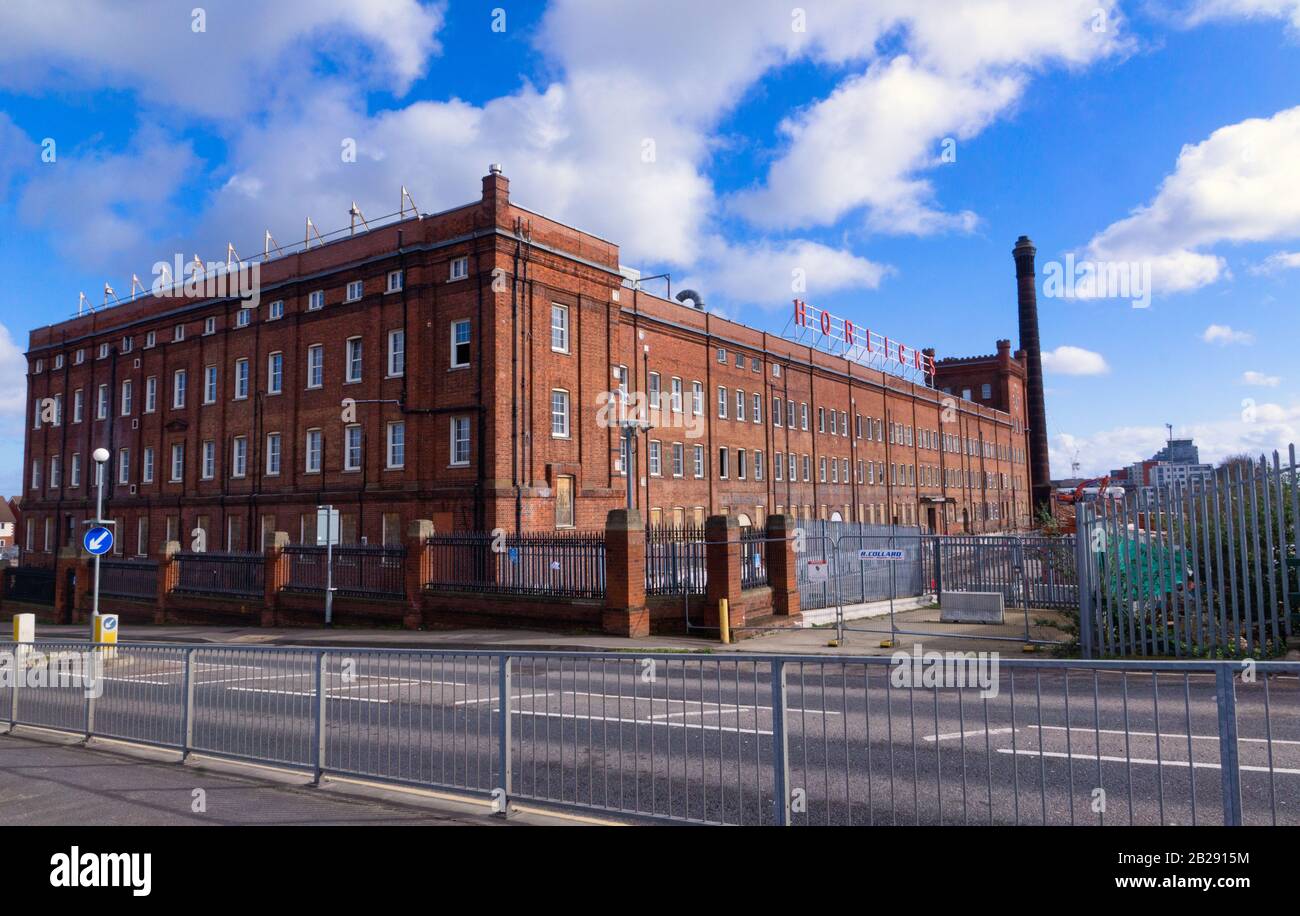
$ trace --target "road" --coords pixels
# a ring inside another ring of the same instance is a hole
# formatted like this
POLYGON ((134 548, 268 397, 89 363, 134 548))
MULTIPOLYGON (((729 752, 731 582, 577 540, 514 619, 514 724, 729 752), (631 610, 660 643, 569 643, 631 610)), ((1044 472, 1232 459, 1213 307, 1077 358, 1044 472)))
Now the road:
MULTIPOLYGON (((1002 665, 996 695, 983 700, 978 689, 890 687, 887 668, 815 658, 786 664, 789 780, 796 824, 987 823, 1213 824, 1222 821, 1220 753, 1212 676, 1130 674, 1002 665)), ((513 796, 660 817, 747 824, 767 823, 772 818, 773 721, 769 663, 715 656, 517 658, 511 670, 513 796)), ((329 653, 325 674, 325 759, 330 769, 488 793, 503 784, 496 765, 499 673, 495 657, 360 650, 329 653)), ((200 750, 305 766, 314 751, 315 655, 297 649, 203 648, 195 658, 193 745, 200 750)), ((1243 808, 1247 823, 1300 824, 1300 683, 1290 674, 1237 687, 1243 808)), ((95 733, 179 744, 185 691, 182 648, 153 646, 120 650, 95 709, 95 733)), ((85 714, 79 688, 28 690, 20 699, 20 720, 82 729, 85 714)))

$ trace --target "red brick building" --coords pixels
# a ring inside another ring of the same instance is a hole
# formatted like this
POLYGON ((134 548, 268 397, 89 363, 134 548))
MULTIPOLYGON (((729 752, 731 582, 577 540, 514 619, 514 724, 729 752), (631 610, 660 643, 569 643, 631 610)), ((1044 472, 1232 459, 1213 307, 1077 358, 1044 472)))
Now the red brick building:
POLYGON ((606 422, 611 387, 662 398, 636 448, 633 494, 652 523, 695 523, 719 511, 746 515, 756 525, 769 513, 912 524, 943 532, 997 530, 1029 524, 1022 359, 1000 343, 997 357, 940 361, 931 388, 639 290, 620 271, 618 246, 510 203, 507 179, 495 168, 483 180, 481 200, 442 213, 415 216, 262 262, 258 307, 244 309, 237 298, 142 297, 31 332, 22 543, 34 563, 80 536, 81 521, 94 514, 94 449, 107 448, 105 515, 117 521, 119 552, 156 554, 165 540, 189 541, 195 528, 205 531, 209 549, 260 550, 266 532, 287 531, 292 541, 314 542, 317 505, 339 508, 343 541, 396 542, 414 518, 430 518, 438 530, 596 528, 627 499, 618 431, 606 422))

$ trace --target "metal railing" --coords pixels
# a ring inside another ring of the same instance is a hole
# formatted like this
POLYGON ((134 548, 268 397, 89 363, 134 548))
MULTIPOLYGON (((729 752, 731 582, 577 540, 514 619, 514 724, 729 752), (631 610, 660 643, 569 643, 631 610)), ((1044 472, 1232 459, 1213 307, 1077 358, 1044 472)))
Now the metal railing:
POLYGON ((436 535, 428 539, 427 565, 422 577, 426 588, 463 590, 578 598, 602 598, 605 594, 605 536, 603 532, 592 533, 576 531, 500 536, 484 533, 436 535))
POLYGON ((173 557, 178 566, 176 591, 207 595, 251 598, 264 596, 265 592, 265 554, 252 552, 180 552, 173 557))
POLYGON ((748 589, 766 586, 768 582, 767 538, 764 530, 743 530, 740 537, 741 559, 741 589, 748 589))
POLYGON ((648 527, 645 534, 646 552, 645 572, 646 576, 645 594, 652 595, 704 594, 707 583, 707 567, 705 535, 702 527, 648 527))
POLYGON ((1290 446, 1287 466, 1275 450, 1271 459, 1235 462, 1190 485, 1177 483, 1140 488, 1119 500, 1084 503, 1076 506, 1077 563, 1082 573, 1080 642, 1086 655, 1119 656, 1270 657, 1282 654, 1300 624, 1300 602, 1287 573, 1288 560, 1295 555, 1300 502, 1295 446, 1290 446))
POLYGON ((14 601, 50 605, 54 604, 55 590, 55 573, 53 569, 25 566, 4 568, 5 584, 5 597, 14 601))
MULTIPOLYGON (((366 598, 402 598, 405 593, 404 563, 406 550, 402 547, 347 545, 332 547, 332 583, 338 595, 366 598)), ((327 586, 327 547, 291 545, 284 548, 284 552, 289 558, 289 574, 285 589, 299 591, 324 591, 327 586)))
POLYGON ((719 824, 1299 824, 1295 783, 1300 767, 1300 663, 1073 661, 979 656, 933 681, 924 671, 925 656, 848 657, 450 651, 121 644, 102 648, 97 692, 88 678, 52 678, 90 648, 86 643, 0 644, 27 676, 0 683, 0 721, 300 769, 316 777, 335 774, 472 793, 494 799, 499 809, 512 800, 530 800, 628 816, 719 824))
POLYGON ((158 561, 146 558, 120 559, 104 558, 100 560, 100 593, 106 596, 138 600, 156 600, 158 593, 158 561))

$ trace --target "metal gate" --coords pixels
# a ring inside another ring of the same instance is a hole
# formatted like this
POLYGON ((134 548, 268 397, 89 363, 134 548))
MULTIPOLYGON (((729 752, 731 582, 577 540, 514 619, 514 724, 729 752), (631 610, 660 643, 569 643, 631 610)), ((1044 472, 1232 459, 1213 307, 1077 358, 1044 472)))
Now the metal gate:
POLYGON ((801 608, 807 616, 821 608, 835 611, 820 624, 832 622, 841 641, 850 632, 879 634, 886 645, 900 635, 999 640, 1051 645, 1069 638, 1063 621, 1043 621, 1042 615, 1077 609, 1076 545, 1073 537, 955 537, 924 534, 919 528, 818 522, 805 527, 797 547, 801 608), (1001 593, 1006 607, 1002 623, 950 623, 942 620, 943 594, 978 591, 1001 593))

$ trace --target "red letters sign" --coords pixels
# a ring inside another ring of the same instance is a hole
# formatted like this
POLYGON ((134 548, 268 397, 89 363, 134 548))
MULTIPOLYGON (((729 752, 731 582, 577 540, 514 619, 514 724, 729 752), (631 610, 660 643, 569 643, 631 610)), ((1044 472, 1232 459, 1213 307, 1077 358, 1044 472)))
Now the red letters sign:
POLYGON ((844 319, 810 305, 800 299, 794 299, 793 330, 786 332, 788 338, 872 368, 895 371, 907 376, 917 373, 922 374, 928 382, 934 371, 934 358, 928 354, 865 328, 860 328, 848 319, 844 319))

